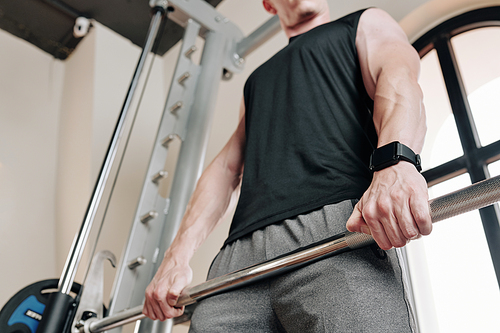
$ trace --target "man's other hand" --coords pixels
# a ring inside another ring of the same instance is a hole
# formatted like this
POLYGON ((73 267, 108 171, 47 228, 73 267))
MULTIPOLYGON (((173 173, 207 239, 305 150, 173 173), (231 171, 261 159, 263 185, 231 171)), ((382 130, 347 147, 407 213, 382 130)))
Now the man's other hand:
POLYGON ((178 262, 174 259, 170 257, 167 249, 167 253, 160 267, 146 290, 146 296, 143 310, 143 314, 151 319, 162 321, 182 315, 184 311, 184 307, 180 308, 175 307, 178 299, 183 289, 192 282, 192 271, 187 262, 178 262))

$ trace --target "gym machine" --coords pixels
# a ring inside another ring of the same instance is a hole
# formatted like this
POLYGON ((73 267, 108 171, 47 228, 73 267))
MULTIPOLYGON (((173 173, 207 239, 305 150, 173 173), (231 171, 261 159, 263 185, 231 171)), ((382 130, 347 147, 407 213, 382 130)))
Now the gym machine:
MULTIPOLYGON (((148 33, 115 128, 109 147, 81 227, 74 240, 60 279, 41 281, 25 288, 12 297, 0 312, 0 329, 1 333, 22 332, 39 333, 78 332, 87 318, 101 318, 142 303, 145 289, 157 268, 158 254, 166 250, 176 233, 186 206, 202 169, 220 78, 227 79, 243 69, 244 58, 281 29, 277 17, 273 17, 246 38, 239 28, 203 0, 150 0, 149 4, 153 13, 148 33), (144 68, 162 23, 167 17, 185 29, 181 49, 152 152, 147 173, 126 246, 117 270, 109 308, 104 312, 102 298, 103 272, 103 262, 106 258, 114 265, 116 260, 108 250, 94 255, 82 286, 74 282, 77 270, 92 230, 99 230, 103 222, 97 220, 99 207, 105 207, 112 193, 115 178, 123 157, 123 138, 128 138, 132 129, 126 126, 134 116, 130 110, 140 80, 143 76, 144 68), (167 175, 164 168, 170 145, 175 141, 181 141, 175 174, 172 181, 169 198, 165 199, 159 195, 159 184, 167 175), (205 40, 200 63, 195 65, 190 56, 197 51, 195 44, 199 35, 205 40)), ((163 323, 142 320, 138 332, 167 332, 171 330, 171 321, 163 323)))
MULTIPOLYGON (((247 37, 231 22, 202 0, 150 0, 153 14, 149 30, 98 179, 83 222, 70 250, 61 278, 37 282, 19 291, 0 311, 0 331, 4 333, 111 332, 118 333, 124 324, 140 320, 135 332, 170 332, 173 321, 157 322, 146 319, 141 315, 144 292, 159 264, 158 256, 167 249, 174 237, 189 199, 201 172, 217 90, 221 77, 227 79, 242 70, 245 57, 281 29, 275 16, 247 37), (114 179, 111 175, 120 163, 121 140, 129 135, 131 129, 126 133, 124 125, 131 116, 129 111, 148 56, 151 51, 162 22, 167 17, 185 29, 181 49, 155 142, 143 188, 125 250, 118 266, 108 310, 103 309, 103 262, 107 259, 114 265, 117 259, 107 250, 94 255, 83 285, 73 282, 92 229, 99 229, 103 221, 95 221, 98 209, 104 206, 112 192, 109 188, 114 179), (169 197, 163 199, 158 192, 159 182, 168 176, 163 168, 170 146, 176 139, 182 143, 169 197), (190 60, 191 54, 196 51, 195 40, 199 35, 206 40, 199 66, 190 60)), ((353 233, 344 233, 287 255, 224 276, 185 290, 178 304, 187 305, 214 294, 288 271, 322 258, 372 244, 371 236, 353 233)), ((434 222, 500 201, 500 178, 496 177, 431 201, 430 206, 434 222)), ((190 311, 187 307, 186 318, 190 311)))

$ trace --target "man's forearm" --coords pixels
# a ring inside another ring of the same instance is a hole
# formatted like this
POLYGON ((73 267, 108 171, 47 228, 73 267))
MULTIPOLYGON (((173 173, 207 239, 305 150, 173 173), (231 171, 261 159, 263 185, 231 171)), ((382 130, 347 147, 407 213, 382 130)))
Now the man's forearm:
POLYGON ((421 90, 417 82, 418 69, 403 67, 390 67, 381 71, 377 83, 374 101, 374 123, 379 137, 378 142, 379 147, 393 141, 399 141, 405 144, 411 148, 417 153, 421 151, 424 141, 426 130, 426 122, 421 90))
POLYGON ((200 179, 193 195, 190 201, 178 232, 167 253, 176 257, 185 259, 189 261, 196 250, 203 242, 222 219, 226 212, 236 200, 239 184, 239 177, 230 174, 226 171, 218 167, 216 160, 205 172, 200 179))
POLYGON ((368 94, 374 101, 373 119, 379 138, 378 147, 393 141, 399 141, 409 146, 417 153, 421 150, 426 129, 425 122, 425 113, 422 101, 422 93, 418 83, 418 79, 420 68, 420 60, 416 51, 408 42, 406 36, 398 24, 386 13, 380 9, 372 8, 363 13, 359 23, 356 44, 364 83, 368 94))
POLYGON ((245 126, 244 117, 242 117, 234 134, 222 150, 203 173, 189 202, 179 230, 166 255, 189 261, 196 250, 236 202, 238 195, 244 161, 245 134, 244 130, 245 126))
POLYGON ((207 168, 198 182, 187 208, 175 239, 167 250, 160 266, 146 290, 146 296, 143 313, 153 320, 163 320, 181 315, 183 310, 175 307, 178 298, 181 292, 192 280, 192 271, 189 266, 189 262, 195 251, 199 247, 222 218, 236 197, 240 183, 240 179, 243 168, 243 152, 245 143, 244 118, 242 116, 236 131, 221 152, 207 168))
MULTIPOLYGON (((408 42, 406 36, 397 23, 386 13, 377 9, 369 9, 361 17, 356 41, 365 88, 374 101, 373 120, 378 136, 378 148, 394 141, 398 141, 408 146, 416 153, 420 153, 423 145, 426 128, 422 92, 418 84, 418 78, 420 67, 420 60, 417 53, 408 42)), ((403 162, 374 172, 371 184, 360 199, 347 223, 348 230, 371 234, 379 246, 384 250, 403 246, 410 240, 423 235, 427 235, 433 230, 429 212, 426 181, 410 163, 403 162)))

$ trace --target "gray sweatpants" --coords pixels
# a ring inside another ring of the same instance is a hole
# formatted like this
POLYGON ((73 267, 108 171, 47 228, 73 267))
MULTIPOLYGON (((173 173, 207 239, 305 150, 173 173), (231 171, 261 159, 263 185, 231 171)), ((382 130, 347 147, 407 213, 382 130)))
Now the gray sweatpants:
MULTIPOLYGON (((414 332, 414 321, 408 300, 398 256, 395 250, 387 251, 387 257, 376 256, 373 250, 368 247, 321 260, 297 270, 235 290, 208 298, 200 302, 192 317, 190 332, 346 332, 395 333, 414 332)), ((266 260, 345 231, 345 224, 353 209, 351 201, 347 200, 267 227, 224 247, 216 257, 209 272, 208 280, 266 260)))

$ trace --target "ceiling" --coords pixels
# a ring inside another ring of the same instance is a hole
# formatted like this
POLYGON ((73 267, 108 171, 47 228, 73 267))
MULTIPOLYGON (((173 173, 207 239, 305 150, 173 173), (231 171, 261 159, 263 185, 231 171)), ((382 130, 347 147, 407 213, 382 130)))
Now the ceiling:
MULTIPOLYGON (((98 21, 112 30, 130 40, 137 45, 142 46, 144 42, 151 19, 151 10, 147 0, 9 0, 0 0, 0 28, 29 42, 58 59, 64 60, 70 55, 82 38, 75 38, 72 33, 76 18, 81 16, 98 21)), ((162 37, 156 53, 162 55, 172 47, 176 42, 182 38, 183 29, 171 21, 167 20, 162 37)), ((204 0, 213 6, 217 6, 222 0, 204 0)))

